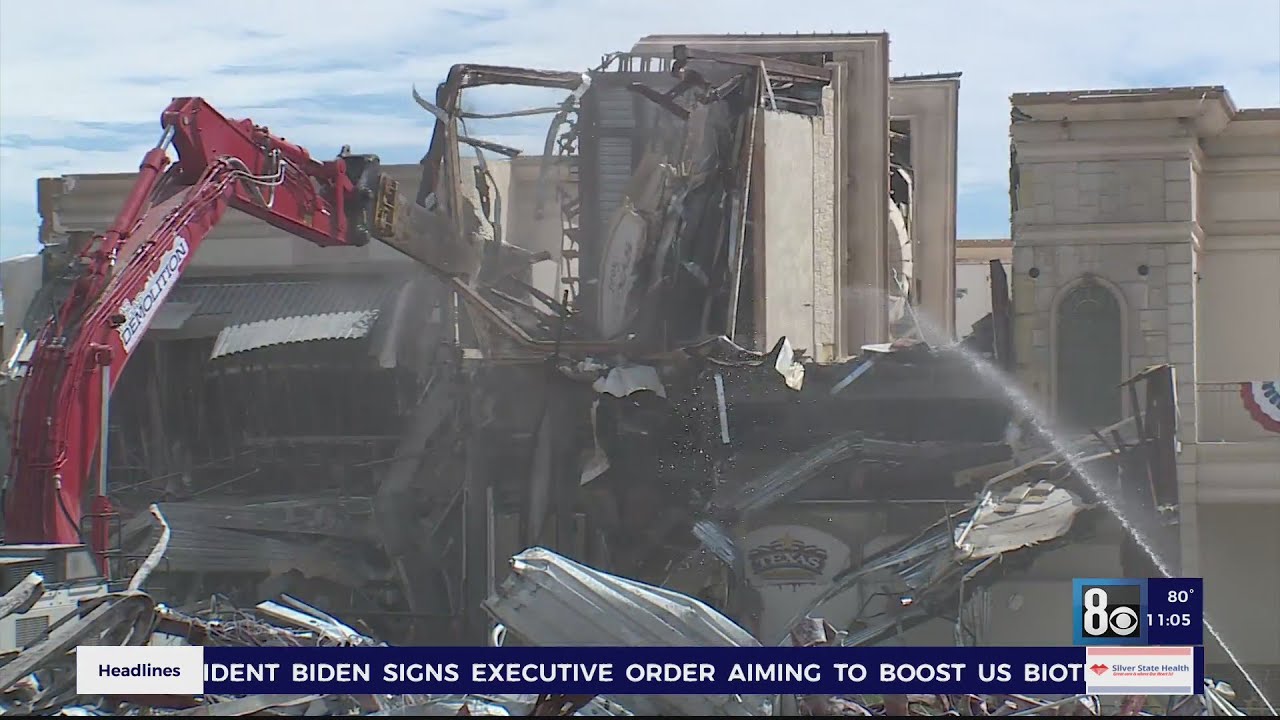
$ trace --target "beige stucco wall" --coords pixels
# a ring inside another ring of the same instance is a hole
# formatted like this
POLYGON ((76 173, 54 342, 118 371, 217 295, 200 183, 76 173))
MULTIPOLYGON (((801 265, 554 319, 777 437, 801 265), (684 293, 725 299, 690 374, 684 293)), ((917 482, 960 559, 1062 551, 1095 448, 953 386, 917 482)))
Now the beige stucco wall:
POLYGON ((757 117, 758 129, 754 191, 758 200, 756 226, 764 261, 757 267, 755 282, 757 347, 770 347, 785 335, 796 350, 803 349, 823 363, 835 360, 838 335, 835 319, 839 290, 836 284, 832 204, 833 190, 830 167, 835 131, 829 115, 813 117, 761 109, 757 117))
MULTIPOLYGON (((1280 111, 1272 119, 1264 116, 1233 121, 1217 135, 1202 142, 1203 159, 1195 175, 1194 216, 1205 232, 1199 253, 1198 332, 1199 381, 1211 383, 1280 378, 1280 111)), ((1215 433, 1232 440, 1236 431, 1225 428, 1215 433)))
MULTIPOLYGON (((308 272, 411 262, 405 256, 385 245, 374 242, 363 248, 322 248, 278 230, 261 221, 231 209, 197 252, 189 272, 195 274, 238 272, 308 272)), ((71 232, 102 232, 116 214, 134 181, 134 173, 71 175, 41 179, 38 184, 38 202, 42 219, 40 237, 43 244, 63 242, 71 232)), ((542 176, 541 157, 486 160, 495 185, 502 198, 502 221, 508 241, 536 250, 549 250, 558 260, 560 250, 560 217, 555 192, 549 192, 544 211, 539 218, 536 188, 542 176)), ((395 164, 382 166, 384 171, 398 181, 402 197, 414 198, 421 176, 420 164, 395 164)), ((554 261, 538 268, 542 277, 555 278, 554 261)), ((547 172, 550 183, 565 173, 562 168, 552 165, 547 172)), ((463 174, 469 177, 475 158, 463 157, 463 174)))
POLYGON ((551 254, 551 260, 535 264, 532 269, 534 287, 555 298, 560 298, 562 270, 561 263, 563 244, 561 205, 561 192, 573 192, 572 186, 563 183, 569 179, 568 167, 562 163, 550 162, 544 167, 542 156, 519 156, 501 164, 508 174, 505 184, 507 195, 504 199, 503 237, 506 242, 536 252, 545 251, 551 254))
MULTIPOLYGON (((384 264, 400 264, 409 262, 402 254, 380 243, 371 243, 363 248, 347 247, 321 248, 276 229, 257 219, 229 209, 223 219, 199 247, 188 270, 188 275, 265 272, 312 272, 384 264)), ((43 244, 62 243, 71 232, 103 232, 119 210, 134 181, 134 173, 67 175, 38 181, 38 204, 42 220, 40 239, 43 244)), ((399 182, 403 193, 414 195, 420 176, 420 165, 386 165, 385 170, 399 182)))
POLYGON ((911 161, 913 172, 914 223, 911 229, 913 249, 913 271, 919 282, 919 297, 915 300, 919 311, 948 336, 967 333, 968 326, 961 323, 956 316, 957 305, 954 301, 957 288, 956 197, 958 110, 960 82, 958 78, 923 79, 901 78, 890 83, 890 113, 895 121, 905 120, 910 123, 911 161))
POLYGON ((1006 273, 1010 273, 1012 262, 1012 243, 1008 240, 960 240, 955 242, 954 277, 955 298, 954 302, 955 334, 961 338, 972 332, 972 325, 992 311, 990 260, 998 260, 1003 264, 1006 273))
MULTIPOLYGON (((230 210, 199 248, 188 271, 189 276, 264 273, 367 272, 407 265, 413 261, 383 243, 373 242, 364 247, 321 248, 235 210, 230 210)), ((540 213, 537 189, 543 175, 541 156, 486 160, 495 188, 501 197, 504 239, 535 251, 547 250, 553 259, 534 266, 535 287, 554 294, 558 286, 561 239, 561 220, 556 191, 549 192, 540 213)), ((117 213, 135 179, 133 173, 72 175, 41 179, 38 184, 38 201, 42 222, 40 236, 42 244, 61 243, 73 232, 102 232, 117 213)), ((401 195, 409 200, 415 197, 421 176, 420 164, 394 164, 382 166, 384 171, 398 181, 401 195)), ((565 174, 562 167, 552 164, 547 170, 547 182, 554 183, 565 174)), ((475 159, 463 157, 463 175, 469 178, 475 159)))
MULTIPOLYGON (((1244 663, 1275 665, 1280 657, 1280 574, 1275 572, 1276 558, 1280 558, 1280 504, 1205 504, 1199 511, 1201 556, 1213 559, 1203 564, 1199 574, 1205 578, 1205 616, 1223 635, 1226 642, 1244 663)), ((1209 640, 1206 644, 1206 662, 1224 664, 1228 659, 1216 643, 1209 640)))
POLYGON ((29 305, 42 284, 42 259, 37 255, 31 254, 10 258, 0 262, 0 291, 3 295, 3 313, 0 317, 0 362, 6 362, 20 332, 29 305))
POLYGON ((1013 134, 1018 157, 1014 236, 1014 298, 1020 374, 1053 406, 1054 305, 1071 283, 1087 272, 1119 292, 1124 308, 1127 373, 1157 362, 1172 361, 1178 372, 1183 442, 1246 442, 1271 436, 1250 420, 1237 399, 1239 382, 1280 378, 1280 174, 1280 117, 1252 111, 1238 113, 1221 102, 1180 107, 1157 103, 1115 102, 1107 111, 1095 107, 1064 136, 1059 120, 1067 109, 1039 105, 1032 95, 1027 108, 1055 121, 1014 123, 1013 134), (1168 115, 1188 112, 1194 123, 1168 115))
MULTIPOLYGON (((1120 296, 1126 374, 1156 363, 1169 362, 1176 368, 1181 447, 1178 459, 1183 575, 1206 577, 1207 615, 1247 664, 1280 665, 1280 544, 1280 434, 1268 431, 1246 414, 1240 394, 1240 382, 1280 378, 1280 110, 1237 110, 1220 88, 1143 91, 1145 98, 1101 92, 1015 95, 1012 103, 1025 118, 1012 124, 1014 151, 1013 283, 1018 371, 1023 382, 1053 406, 1055 329, 1053 320, 1057 301, 1086 273, 1120 296)), ((1210 642, 1209 662, 1222 662, 1222 652, 1210 642)))

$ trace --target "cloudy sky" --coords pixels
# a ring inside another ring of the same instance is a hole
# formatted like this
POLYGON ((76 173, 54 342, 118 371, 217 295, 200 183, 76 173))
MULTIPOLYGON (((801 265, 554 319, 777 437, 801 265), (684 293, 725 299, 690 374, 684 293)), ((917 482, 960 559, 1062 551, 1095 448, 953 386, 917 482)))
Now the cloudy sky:
MULTIPOLYGON (((348 143, 358 152, 377 152, 387 162, 417 162, 429 141, 431 119, 410 100, 414 83, 429 95, 453 62, 473 62, 584 70, 610 51, 629 48, 639 36, 653 33, 890 32, 893 74, 961 71, 959 232, 962 238, 1007 236, 1007 98, 1012 92, 1223 83, 1240 106, 1280 106, 1280 0, 1079 0, 1069 3, 921 0, 649 0, 636 3, 588 0, 229 0, 181 4, 159 0, 65 0, 50 2, 5 2, 0 3, 0 257, 36 251, 35 178, 48 175, 131 171, 159 135, 159 113, 173 96, 200 95, 234 118, 247 116, 326 158, 348 143)), ((504 120, 483 128, 483 135, 534 149, 540 145, 540 125, 504 120)), ((510 108, 544 99, 491 93, 475 99, 473 109, 510 108)))

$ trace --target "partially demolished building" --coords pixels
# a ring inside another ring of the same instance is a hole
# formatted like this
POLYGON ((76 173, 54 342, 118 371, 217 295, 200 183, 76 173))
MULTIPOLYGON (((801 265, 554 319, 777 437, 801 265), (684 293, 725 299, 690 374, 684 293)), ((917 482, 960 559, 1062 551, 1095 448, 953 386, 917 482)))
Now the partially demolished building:
MULTIPOLYGON (((418 220, 438 238, 431 264, 454 270, 447 278, 425 272, 388 248, 306 249, 247 220, 225 223, 167 302, 117 389, 111 408, 109 491, 128 516, 117 534, 116 574, 126 578, 143 565, 149 591, 182 608, 219 594, 245 607, 278 595, 299 596, 399 644, 518 642, 553 645, 593 642, 565 619, 590 609, 646 611, 645 594, 612 573, 696 597, 708 644, 783 643, 817 616, 839 629, 822 642, 1053 643, 1066 636, 1018 638, 990 620, 997 602, 1017 611, 1025 592, 1066 618, 1067 594, 1050 591, 1066 570, 1034 568, 1038 545, 1080 559, 1107 525, 1062 452, 1021 422, 991 364, 1011 370, 1013 321, 1003 269, 993 267, 993 315, 956 350, 954 332, 955 134, 958 75, 889 78, 886 35, 650 37, 584 73, 458 64, 433 97, 414 96, 436 125, 423 164, 394 168, 394 181, 423 208, 418 220), (469 133, 466 122, 538 113, 551 118, 543 155, 535 158, 469 133), (559 106, 483 115, 461 109, 467 88, 517 84, 564 91, 559 106), (1030 569, 1030 583, 992 591, 994 579, 1030 569), (531 582, 546 588, 536 604, 527 597, 531 582)), ((1173 376, 1163 364, 1134 377, 1131 416, 1070 447, 1094 459, 1154 528, 1173 451, 1173 376)), ((58 294, 66 258, 113 212, 115 179, 72 176, 41 183, 47 282, 27 314, 34 319, 58 294)), ((703 712, 760 714, 770 708, 739 698, 733 708, 707 700, 703 712)), ((658 700, 633 712, 690 709, 658 700)), ((1139 557, 1124 574, 1147 573, 1139 557)), ((21 376, 21 345, 11 367, 21 376)))
MULTIPOLYGON (((888 378, 884 398, 837 425, 802 420, 782 435, 764 419, 803 388, 797 364, 777 398, 749 399, 798 358, 830 363, 858 354, 858 347, 913 334, 911 306, 950 326, 954 212, 956 76, 889 80, 884 35, 726 38, 651 37, 584 74, 458 65, 433 99, 417 98, 437 123, 425 163, 393 171, 404 189, 421 182, 417 200, 471 208, 486 235, 509 249, 498 259, 458 252, 457 263, 475 265, 475 296, 460 305, 442 285, 384 247, 318 251, 246 218, 225 223, 153 323, 147 351, 136 358, 113 403, 111 484, 118 501, 136 509, 160 498, 175 535, 165 560, 181 593, 231 587, 225 573, 255 578, 245 593, 287 589, 325 600, 359 586, 371 597, 328 605, 345 613, 357 606, 453 628, 460 607, 477 608, 511 554, 537 542, 580 549, 596 561, 626 549, 639 556, 604 563, 624 570, 667 562, 656 517, 689 527, 692 519, 668 512, 673 503, 692 512, 710 499, 717 467, 735 457, 743 475, 767 469, 771 458, 865 426, 899 393, 888 378), (562 88, 570 98, 552 113, 545 154, 534 158, 463 134, 468 115, 455 109, 465 88, 494 84, 562 88), (401 548, 418 561, 415 598, 378 549, 401 548), (686 430, 717 405, 735 410, 696 440, 686 430), (712 385, 694 368, 709 361, 726 367, 712 385), (401 488, 379 513, 370 497, 401 488), (425 534, 430 550, 408 545, 425 534)), ((128 176, 73 176, 42 181, 40 203, 50 269, 103 225, 127 186, 128 176)), ((931 418, 890 431, 884 442, 940 441, 965 424, 969 454, 985 462, 1007 421, 995 402, 986 424, 931 418)), ((933 388, 904 391, 921 398, 956 396, 966 383, 939 379, 933 388)), ((148 516, 123 530, 123 545, 147 544, 148 516)))

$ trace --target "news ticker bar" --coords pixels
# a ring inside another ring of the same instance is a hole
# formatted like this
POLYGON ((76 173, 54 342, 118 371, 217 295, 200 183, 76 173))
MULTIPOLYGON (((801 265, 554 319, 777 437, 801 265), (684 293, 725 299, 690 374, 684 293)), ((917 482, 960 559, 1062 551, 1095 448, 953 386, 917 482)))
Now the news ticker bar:
POLYGON ((654 648, 591 647, 415 648, 293 648, 111 647, 77 647, 77 693, 89 695, 136 694, 479 694, 489 693, 644 694, 833 694, 984 693, 1121 695, 1134 694, 1189 695, 1203 690, 1203 647, 1090 647, 654 648))

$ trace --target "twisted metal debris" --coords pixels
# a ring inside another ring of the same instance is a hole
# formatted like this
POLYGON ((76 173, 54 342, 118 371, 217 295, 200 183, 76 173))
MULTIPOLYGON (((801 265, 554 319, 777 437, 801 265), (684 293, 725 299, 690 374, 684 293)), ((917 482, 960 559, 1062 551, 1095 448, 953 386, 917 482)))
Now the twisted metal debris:
MULTIPOLYGON (((0 714, 111 716, 164 715, 208 716, 285 715, 406 716, 435 715, 534 716, 726 715, 899 716, 961 715, 970 716, 1118 715, 1137 716, 1243 716, 1228 685, 1207 681, 1203 695, 1155 701, 1143 696, 1131 696, 1109 709, 1096 697, 1037 698, 1020 695, 795 696, 778 698, 710 695, 597 697, 582 696, 378 695, 128 696, 82 696, 75 693, 75 645, 187 644, 207 646, 368 646, 385 645, 300 600, 286 596, 245 611, 215 597, 197 607, 177 609, 164 606, 137 589, 90 598, 51 628, 46 636, 17 653, 0 658, 0 714)), ((484 604, 499 623, 498 639, 509 632, 534 645, 759 646, 758 640, 724 615, 692 597, 592 569, 543 548, 533 548, 513 557, 513 575, 484 604)), ((850 644, 850 640, 824 620, 805 617, 790 632, 790 643, 801 646, 850 644)), ((44 591, 43 577, 33 572, 0 599, 0 618, 29 609, 44 591)))

